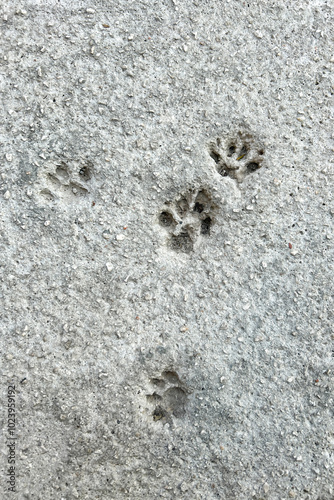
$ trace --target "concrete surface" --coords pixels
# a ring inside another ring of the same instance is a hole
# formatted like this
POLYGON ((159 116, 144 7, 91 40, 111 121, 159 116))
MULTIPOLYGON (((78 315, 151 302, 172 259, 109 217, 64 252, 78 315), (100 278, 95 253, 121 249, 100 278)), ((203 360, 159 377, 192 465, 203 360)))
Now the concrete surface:
POLYGON ((7 491, 7 412, 2 410, 1 461, 2 499, 56 500, 183 499, 274 500, 295 499, 334 500, 333 348, 333 121, 333 3, 325 0, 300 1, 124 0, 82 2, 14 0, 1 5, 1 187, 1 371, 3 406, 6 410, 7 383, 16 386, 16 493, 7 491))

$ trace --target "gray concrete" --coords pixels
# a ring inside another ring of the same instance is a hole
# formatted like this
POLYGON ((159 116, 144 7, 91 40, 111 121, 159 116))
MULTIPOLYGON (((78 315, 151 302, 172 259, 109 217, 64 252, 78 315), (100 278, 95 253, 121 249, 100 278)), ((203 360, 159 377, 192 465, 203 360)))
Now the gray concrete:
POLYGON ((334 499, 333 348, 333 125, 330 120, 333 100, 333 3, 325 0, 281 1, 102 0, 98 2, 16 0, 2 3, 1 24, 1 268, 2 275, 1 342, 2 396, 13 379, 17 390, 17 494, 6 491, 6 412, 2 412, 1 462, 2 499, 81 500, 225 499, 232 500, 334 499))

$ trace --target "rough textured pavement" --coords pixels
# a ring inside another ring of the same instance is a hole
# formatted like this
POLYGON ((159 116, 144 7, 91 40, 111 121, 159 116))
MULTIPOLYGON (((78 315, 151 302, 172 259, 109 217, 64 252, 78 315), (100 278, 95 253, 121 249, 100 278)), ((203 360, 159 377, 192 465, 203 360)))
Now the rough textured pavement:
POLYGON ((325 0, 281 1, 102 0, 98 1, 2 1, 0 18, 1 108, 0 189, 1 211, 1 421, 1 498, 20 500, 142 500, 155 499, 290 500, 334 500, 333 329, 333 79, 333 3, 325 0), (8 385, 15 385, 16 424, 15 493, 8 490, 8 385))

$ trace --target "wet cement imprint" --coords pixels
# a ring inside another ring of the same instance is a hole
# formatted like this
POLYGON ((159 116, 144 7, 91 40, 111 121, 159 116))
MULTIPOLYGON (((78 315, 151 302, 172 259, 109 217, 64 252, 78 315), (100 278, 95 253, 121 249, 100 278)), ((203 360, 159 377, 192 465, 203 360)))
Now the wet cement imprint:
POLYGON ((167 247, 176 252, 190 254, 194 249, 194 247, 201 237, 206 238, 210 235, 213 222, 213 205, 210 195, 204 188, 197 190, 191 190, 186 193, 181 195, 172 202, 166 202, 165 206, 159 214, 158 219, 160 226, 166 230, 168 234, 167 247))
POLYGON ((45 185, 39 193, 40 197, 46 201, 53 202, 57 200, 61 200, 68 203, 72 203, 87 196, 89 192, 89 182, 93 176, 93 165, 88 161, 73 169, 71 169, 67 163, 63 162, 57 165, 54 171, 48 173, 44 182, 45 185))
POLYGON ((150 414, 154 422, 161 420, 171 420, 172 416, 176 418, 182 418, 186 412, 186 406, 188 395, 176 372, 171 370, 165 370, 159 377, 153 378, 150 381, 153 392, 146 396, 147 401, 151 406, 151 412, 150 414))
POLYGON ((246 176, 255 172, 261 168, 264 157, 264 150, 254 139, 251 135, 247 133, 239 132, 233 137, 225 139, 217 138, 213 140, 209 143, 209 151, 210 157, 214 160, 217 172, 223 177, 229 177, 240 183, 244 180, 246 176))

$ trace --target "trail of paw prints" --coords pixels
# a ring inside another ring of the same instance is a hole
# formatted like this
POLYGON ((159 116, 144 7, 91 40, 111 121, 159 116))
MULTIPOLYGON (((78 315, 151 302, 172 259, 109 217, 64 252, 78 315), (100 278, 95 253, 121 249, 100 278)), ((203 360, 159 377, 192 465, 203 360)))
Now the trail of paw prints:
POLYGON ((209 147, 209 153, 211 157, 215 162, 218 173, 224 177, 228 176, 240 183, 244 180, 246 176, 255 172, 261 168, 264 157, 264 149, 258 144, 254 140, 249 134, 239 132, 235 137, 224 139, 218 138, 210 142, 209 147))
POLYGON ((62 200, 66 202, 75 202, 84 197, 89 193, 89 182, 91 181, 93 174, 92 164, 89 161, 84 164, 77 164, 70 168, 65 162, 61 162, 60 164, 50 170, 45 177, 43 182, 44 186, 39 193, 42 199, 52 202, 58 200, 62 200))
POLYGON ((188 395, 186 390, 179 378, 178 374, 174 371, 166 370, 159 377, 153 378, 149 381, 152 387, 152 393, 147 395, 146 398, 150 406, 149 411, 153 421, 165 420, 170 421, 172 416, 178 418, 182 418, 185 414, 188 395))
POLYGON ((190 253, 193 251, 196 244, 202 238, 206 238, 210 235, 213 219, 214 206, 209 195, 203 188, 199 190, 192 190, 181 196, 172 202, 166 202, 164 207, 159 215, 159 224, 167 231, 168 235, 167 247, 176 252, 190 253))

